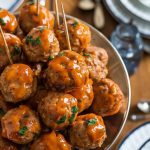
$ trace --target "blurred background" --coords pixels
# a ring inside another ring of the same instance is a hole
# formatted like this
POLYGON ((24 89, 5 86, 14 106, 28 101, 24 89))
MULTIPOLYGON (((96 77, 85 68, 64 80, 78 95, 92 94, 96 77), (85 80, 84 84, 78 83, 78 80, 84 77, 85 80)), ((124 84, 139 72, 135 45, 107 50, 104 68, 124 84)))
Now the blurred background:
MULTIPOLYGON (((63 0, 64 5, 66 14, 74 16, 90 24, 96 28, 106 36, 113 44, 115 46, 122 57, 127 67, 130 76, 132 95, 130 114, 126 124, 119 138, 112 149, 117 149, 122 140, 135 128, 141 124, 150 120, 149 114, 145 114, 137 109, 137 103, 142 100, 146 100, 146 101, 150 102, 150 16, 150 0, 63 0), (130 116, 132 114, 139 114, 145 116, 139 121, 131 121, 130 116)), ((20 4, 22 4, 23 0, 7 0, 8 2, 7 4, 4 0, 0 0, 0 6, 4 5, 3 6, 11 11, 18 11, 20 8, 20 4)), ((53 0, 47 0, 45 6, 51 10, 53 10, 53 0)), ((45 0, 41 0, 41 3, 44 4, 45 0)))

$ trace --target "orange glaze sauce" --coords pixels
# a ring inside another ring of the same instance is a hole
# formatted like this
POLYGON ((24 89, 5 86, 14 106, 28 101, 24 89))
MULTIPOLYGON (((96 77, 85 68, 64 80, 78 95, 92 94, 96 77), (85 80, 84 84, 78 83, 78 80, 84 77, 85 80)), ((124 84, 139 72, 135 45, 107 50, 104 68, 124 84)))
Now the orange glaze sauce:
POLYGON ((91 79, 88 79, 85 85, 81 86, 82 87, 77 88, 72 91, 71 92, 70 94, 74 96, 78 101, 78 104, 79 112, 81 112, 89 107, 92 103, 94 96, 93 90, 92 86, 93 82, 91 79))
POLYGON ((3 25, 2 24, 2 29, 6 32, 12 32, 10 33, 15 32, 16 29, 18 25, 17 21, 15 16, 6 10, 5 9, 1 9, 3 10, 0 10, 0 18, 4 20, 3 21, 7 24, 3 25))
POLYGON ((9 67, 11 67, 8 71, 7 69, 6 76, 6 80, 11 83, 15 82, 14 81, 18 83, 18 84, 15 85, 14 95, 15 98, 22 98, 26 93, 26 89, 27 87, 25 86, 32 84, 33 80, 33 73, 30 67, 26 65, 22 64, 14 64, 9 67), (19 83, 19 87, 18 85, 19 83))

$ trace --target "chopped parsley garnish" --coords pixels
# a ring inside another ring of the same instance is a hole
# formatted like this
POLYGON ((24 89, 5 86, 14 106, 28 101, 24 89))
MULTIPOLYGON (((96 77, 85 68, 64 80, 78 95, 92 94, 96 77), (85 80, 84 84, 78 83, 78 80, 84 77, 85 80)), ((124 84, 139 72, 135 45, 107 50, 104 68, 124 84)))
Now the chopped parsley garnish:
POLYGON ((2 117, 5 113, 3 109, 1 107, 0 109, 0 114, 2 117))
POLYGON ((41 41, 40 37, 38 37, 35 39, 34 40, 32 36, 27 36, 26 39, 26 43, 29 44, 29 42, 32 46, 41 45, 41 41))
POLYGON ((58 124, 64 123, 66 120, 66 116, 65 115, 63 116, 58 120, 55 122, 58 124))
POLYGON ((75 20, 72 24, 73 27, 76 27, 78 24, 79 23, 75 20))
POLYGON ((95 125, 96 123, 96 119, 94 118, 95 119, 91 119, 87 121, 87 124, 90 125, 95 125))
POLYGON ((70 123, 72 123, 75 117, 77 112, 78 112, 78 108, 75 106, 73 106, 72 109, 72 115, 70 119, 69 120, 70 123))
POLYGON ((72 109, 72 113, 76 113, 75 114, 78 112, 78 108, 75 106, 73 106, 72 109))
POLYGON ((6 24, 2 18, 0 18, 0 24, 3 26, 7 25, 6 24))
POLYGON ((15 45, 14 48, 14 50, 12 54, 13 56, 16 55, 20 54, 21 50, 20 47, 19 47, 15 45))
POLYGON ((44 31, 45 27, 39 27, 40 32, 42 33, 44 31))
POLYGON ((54 56, 49 56, 49 59, 50 61, 54 59, 54 56))
POLYGON ((2 50, 4 49, 0 48, 0 53, 4 51, 2 50))
POLYGON ((91 57, 92 56, 88 53, 84 52, 83 55, 87 57, 91 57))
POLYGON ((25 125, 24 127, 20 128, 19 132, 18 132, 20 135, 24 135, 25 133, 28 129, 25 125))
POLYGON ((64 52, 61 52, 57 55, 59 56, 63 56, 64 54, 64 52))

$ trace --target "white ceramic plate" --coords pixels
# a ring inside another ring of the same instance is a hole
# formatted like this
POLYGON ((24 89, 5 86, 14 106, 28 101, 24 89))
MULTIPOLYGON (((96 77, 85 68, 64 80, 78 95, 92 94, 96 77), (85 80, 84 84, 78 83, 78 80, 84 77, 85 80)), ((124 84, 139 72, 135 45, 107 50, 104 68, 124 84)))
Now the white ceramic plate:
MULTIPOLYGON (((140 32, 144 38, 143 41, 144 39, 144 50, 149 53, 150 53, 150 22, 149 22, 138 17, 133 14, 124 7, 120 1, 121 0, 103 0, 104 3, 106 7, 110 13, 118 22, 122 22, 126 23, 130 21, 130 19, 134 19, 133 24, 137 26, 140 32)), ((139 0, 135 0, 137 1, 139 0)))
MULTIPOLYGON (((148 7, 145 5, 142 4, 144 3, 140 3, 143 1, 135 0, 120 0, 120 1, 124 6, 126 9, 127 9, 136 16, 142 19, 150 22, 150 7, 148 7)), ((150 2, 149 0, 146 1, 149 2, 150 2)))
POLYGON ((141 4, 145 5, 145 6, 150 8, 150 0, 138 0, 141 4))
POLYGON ((150 122, 147 122, 143 124, 136 128, 128 134, 120 145, 118 149, 121 150, 150 150, 150 122))

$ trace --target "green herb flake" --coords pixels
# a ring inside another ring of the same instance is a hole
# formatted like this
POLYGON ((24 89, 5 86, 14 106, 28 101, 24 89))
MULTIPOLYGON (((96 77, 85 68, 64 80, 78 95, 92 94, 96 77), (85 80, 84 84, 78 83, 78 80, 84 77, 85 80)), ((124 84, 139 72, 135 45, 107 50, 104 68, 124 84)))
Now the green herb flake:
POLYGON ((0 47, 0 53, 4 52, 3 51, 2 47, 1 49, 0 47))
POLYGON ((1 107, 0 110, 0 114, 1 116, 5 115, 5 113, 3 109, 1 107))
POLYGON ((27 44, 31 43, 32 39, 33 41, 32 36, 27 36, 26 39, 26 44, 27 44))
POLYGON ((57 55, 60 56, 64 56, 64 52, 61 52, 57 55))
POLYGON ((96 123, 96 119, 94 118, 95 119, 91 119, 87 121, 87 124, 90 125, 95 125, 96 123))
POLYGON ((17 55, 21 53, 21 48, 15 45, 14 47, 14 51, 10 54, 13 56, 17 55))
POLYGON ((20 128, 19 132, 18 132, 20 135, 24 135, 25 133, 28 129, 25 125, 24 127, 20 128))
POLYGON ((76 27, 78 24, 79 23, 75 20, 72 24, 73 27, 76 27))
POLYGON ((70 123, 72 123, 75 117, 77 112, 78 112, 78 108, 75 106, 73 106, 72 109, 72 115, 70 119, 69 120, 70 123))
POLYGON ((0 24, 3 26, 7 25, 6 24, 2 18, 0 18, 0 24))
POLYGON ((75 106, 73 106, 72 109, 72 113, 76 113, 75 114, 78 112, 78 108, 75 106))
POLYGON ((91 57, 92 56, 88 53, 84 52, 83 55, 87 57, 91 57))
POLYGON ((32 46, 41 45, 41 41, 40 37, 38 37, 35 39, 34 40, 32 36, 27 36, 26 38, 26 42, 27 44, 31 44, 32 46))
POLYGON ((45 29, 47 29, 45 26, 43 27, 39 27, 40 32, 42 33, 44 30, 45 29))
POLYGON ((66 120, 66 116, 65 115, 63 116, 58 120, 56 122, 57 124, 61 124, 65 122, 66 120))
POLYGON ((49 56, 49 59, 50 61, 54 59, 54 56, 49 56))

